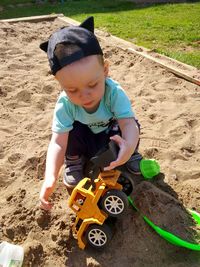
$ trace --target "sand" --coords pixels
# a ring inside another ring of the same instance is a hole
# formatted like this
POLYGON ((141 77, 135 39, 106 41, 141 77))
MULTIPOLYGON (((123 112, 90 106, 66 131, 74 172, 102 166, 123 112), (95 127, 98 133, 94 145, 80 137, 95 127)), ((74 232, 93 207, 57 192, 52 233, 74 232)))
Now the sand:
MULTIPOLYGON (((200 258, 199 253, 171 245, 162 239, 147 226, 139 214, 130 208, 127 214, 117 222, 114 236, 108 248, 100 253, 89 248, 83 251, 79 249, 71 231, 74 215, 67 205, 68 194, 60 179, 53 197, 54 207, 50 213, 43 212, 38 207, 38 196, 43 180, 46 153, 51 134, 51 124, 54 105, 60 90, 59 86, 49 72, 46 56, 38 47, 41 41, 45 41, 52 31, 64 24, 56 20, 52 22, 28 23, 23 22, 10 24, 1 22, 0 29, 0 58, 1 62, 0 75, 0 205, 0 241, 5 240, 11 243, 22 245, 25 250, 24 266, 30 266, 105 267, 109 266, 122 267, 142 266, 163 267, 196 267, 200 265, 200 258)), ((110 76, 120 82, 131 99, 133 107, 141 124, 141 134, 140 151, 145 157, 157 159, 161 166, 161 173, 154 181, 144 182, 142 177, 133 177, 135 184, 133 194, 140 209, 160 226, 173 232, 190 241, 193 233, 194 224, 188 217, 186 208, 193 208, 200 213, 200 111, 200 87, 175 76, 166 70, 148 60, 120 48, 116 42, 112 42, 105 36, 101 43, 106 55, 110 62, 110 76)))

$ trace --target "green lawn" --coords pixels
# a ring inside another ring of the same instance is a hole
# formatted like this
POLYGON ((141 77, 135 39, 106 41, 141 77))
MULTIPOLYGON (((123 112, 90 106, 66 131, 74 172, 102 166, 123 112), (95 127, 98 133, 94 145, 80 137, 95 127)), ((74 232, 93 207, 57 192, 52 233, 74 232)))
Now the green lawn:
POLYGON ((144 7, 138 7, 129 1, 115 0, 110 1, 106 0, 97 1, 93 0, 65 0, 64 4, 59 2, 52 4, 47 0, 45 4, 36 4, 32 2, 30 5, 18 6, 16 4, 31 2, 31 0, 1 0, 0 4, 5 9, 0 12, 0 19, 27 16, 57 13, 64 13, 64 15, 72 18, 81 21, 90 15, 94 15, 96 27, 103 29, 117 36, 137 44, 156 51, 186 63, 200 68, 200 2, 173 4, 163 4, 144 7), (15 4, 14 6, 9 4, 15 4))

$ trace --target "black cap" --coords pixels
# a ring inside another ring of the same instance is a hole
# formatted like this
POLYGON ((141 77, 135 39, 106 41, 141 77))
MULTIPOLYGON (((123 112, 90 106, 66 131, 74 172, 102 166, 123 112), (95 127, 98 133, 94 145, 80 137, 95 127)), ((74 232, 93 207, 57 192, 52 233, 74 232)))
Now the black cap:
POLYGON ((89 16, 83 23, 78 26, 63 27, 55 32, 50 36, 49 40, 45 42, 40 44, 40 48, 47 53, 47 55, 52 73, 55 76, 56 72, 65 66, 70 64, 85 57, 92 55, 104 55, 98 41, 94 33, 94 18, 89 16), (55 49, 58 44, 63 44, 65 49, 65 53, 57 55, 57 52, 55 55, 55 49))

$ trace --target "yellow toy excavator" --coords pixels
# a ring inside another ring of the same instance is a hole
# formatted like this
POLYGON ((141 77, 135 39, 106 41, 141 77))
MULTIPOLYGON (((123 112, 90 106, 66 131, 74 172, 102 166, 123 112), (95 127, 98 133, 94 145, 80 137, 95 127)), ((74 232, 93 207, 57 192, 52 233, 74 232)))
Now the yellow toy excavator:
MULTIPOLYGON (((119 170, 101 171, 103 167, 108 165, 113 160, 116 158, 116 152, 114 142, 111 141, 108 148, 103 151, 95 157, 91 159, 93 166, 90 172, 90 178, 85 178, 79 182, 77 186, 74 189, 69 200, 69 206, 76 214, 76 219, 72 229, 77 238, 79 247, 82 249, 88 244, 96 248, 104 248, 112 237, 112 229, 107 222, 108 216, 117 217, 123 215, 128 206, 128 201, 126 193, 122 191, 123 187, 119 182, 121 173, 119 170)), ((132 186, 131 183, 125 183, 127 188, 127 185, 132 186)), ((123 176, 122 179, 126 179, 123 176)))
MULTIPOLYGON (((127 196, 129 196, 133 189, 133 183, 130 172, 127 171, 126 166, 121 166, 116 169, 109 171, 103 171, 104 167, 108 166, 110 162, 115 160, 118 154, 117 147, 113 140, 107 146, 98 152, 96 156, 90 159, 87 170, 88 176, 79 182, 72 192, 69 201, 69 206, 76 214, 76 219, 73 228, 73 232, 76 236, 78 240, 78 245, 82 250, 88 244, 96 248, 104 248, 112 237, 112 227, 110 226, 109 219, 118 217, 124 214, 128 207, 128 200, 127 196)), ((141 159, 140 164, 140 170, 144 179, 150 179, 160 172, 160 168, 157 162, 152 159, 141 159)))

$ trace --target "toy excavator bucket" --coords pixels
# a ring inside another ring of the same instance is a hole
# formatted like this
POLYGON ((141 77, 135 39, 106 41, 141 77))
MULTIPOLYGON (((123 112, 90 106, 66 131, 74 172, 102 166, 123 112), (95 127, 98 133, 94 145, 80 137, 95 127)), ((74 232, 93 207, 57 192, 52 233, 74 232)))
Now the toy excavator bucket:
POLYGON ((118 153, 118 147, 115 142, 111 140, 107 146, 106 146, 102 149, 93 157, 90 160, 93 164, 102 170, 103 170, 103 168, 109 165, 112 161, 116 160, 118 153))
POLYGON ((104 168, 104 167, 108 166, 112 161, 116 160, 118 153, 119 148, 115 142, 111 140, 108 145, 107 145, 100 150, 98 152, 95 156, 90 159, 86 167, 86 176, 90 178, 93 181, 97 178, 101 171, 102 172, 104 168))

